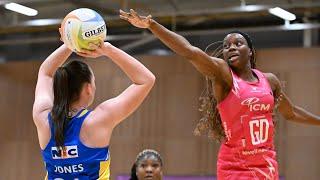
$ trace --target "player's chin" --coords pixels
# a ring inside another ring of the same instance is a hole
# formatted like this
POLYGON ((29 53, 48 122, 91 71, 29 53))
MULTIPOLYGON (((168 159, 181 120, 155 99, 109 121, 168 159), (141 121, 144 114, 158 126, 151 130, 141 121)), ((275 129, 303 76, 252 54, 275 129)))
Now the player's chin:
POLYGON ((240 67, 239 62, 238 60, 234 60, 232 61, 228 61, 228 65, 233 68, 237 68, 240 67))

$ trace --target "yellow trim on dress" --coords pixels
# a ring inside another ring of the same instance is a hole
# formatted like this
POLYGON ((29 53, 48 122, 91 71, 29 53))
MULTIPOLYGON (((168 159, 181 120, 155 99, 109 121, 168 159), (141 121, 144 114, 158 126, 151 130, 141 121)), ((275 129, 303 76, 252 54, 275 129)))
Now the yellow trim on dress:
POLYGON ((109 180, 110 178, 110 159, 106 161, 101 161, 100 164, 99 176, 98 180, 109 180))
POLYGON ((87 109, 84 109, 78 117, 79 118, 86 114, 88 111, 87 109))

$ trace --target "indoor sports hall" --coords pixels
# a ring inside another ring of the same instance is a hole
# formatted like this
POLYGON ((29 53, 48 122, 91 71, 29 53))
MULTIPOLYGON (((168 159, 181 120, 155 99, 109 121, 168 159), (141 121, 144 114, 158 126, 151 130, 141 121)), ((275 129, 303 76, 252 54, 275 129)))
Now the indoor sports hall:
MULTIPOLYGON (((260 179, 303 180, 319 180, 320 174, 320 0, 0 0, 0 180, 38 180, 47 178, 59 180, 68 178, 50 177, 39 147, 39 127, 35 125, 33 113, 39 69, 49 55, 67 41, 59 31, 61 24, 68 13, 78 8, 89 8, 101 15, 106 25, 106 42, 134 57, 155 75, 155 82, 149 93, 139 107, 114 128, 108 145, 110 165, 110 177, 98 179, 127 180, 131 178, 133 165, 135 174, 139 177, 139 172, 144 170, 140 159, 147 161, 142 152, 148 148, 159 153, 148 156, 161 160, 157 178, 154 170, 150 169, 149 175, 138 179, 159 180, 252 180, 260 179), (246 126, 242 117, 226 121, 206 121, 206 125, 200 126, 202 122, 220 112, 222 118, 245 113, 237 107, 245 107, 253 117, 246 126), (250 65, 241 66, 251 70, 246 72, 249 76, 239 75, 241 64, 246 55, 255 58, 255 64, 261 75, 254 70, 250 58, 250 65), (240 138, 238 147, 246 147, 250 142, 256 149, 236 151, 229 143, 230 138, 240 138), (269 142, 267 151, 275 152, 272 156, 273 164, 263 155, 255 155, 265 153, 264 146, 265 141, 269 142), (217 124, 221 127, 222 140, 212 138, 213 130, 217 124), (251 84, 265 82, 264 87, 268 90, 267 94, 260 93, 251 84), (245 96, 239 87, 253 87, 254 97, 245 96), (243 131, 244 137, 231 136, 234 129, 243 131), (265 96, 271 97, 271 104, 260 103, 265 96), (195 136, 195 127, 205 131, 199 136, 195 136), (216 102, 214 106, 209 103, 204 105, 207 97, 216 102), (254 114, 260 112, 271 114, 267 118, 254 114), (272 73, 277 80, 271 80, 264 73, 272 73), (248 99, 232 102, 232 98, 241 97, 248 99), (251 158, 255 158, 255 164, 251 166, 251 158), (231 120, 240 126, 230 125, 231 120), (230 92, 222 96, 218 92, 230 92), (269 163, 264 170, 258 169, 269 163), (222 67, 230 67, 225 72, 222 67), (253 78, 246 81, 246 77, 253 78), (225 105, 228 100, 230 106, 225 105), (226 150, 220 147, 231 148, 226 150)), ((86 109, 93 110, 104 101, 120 95, 133 82, 120 67, 108 58, 102 56, 94 58, 73 52, 67 61, 78 60, 89 65, 94 73, 96 88, 94 102, 86 109)), ((70 166, 61 167, 63 173, 83 171, 82 166, 70 166)), ((70 158, 75 153, 69 149, 70 158)), ((89 178, 70 178, 80 180, 89 178)))

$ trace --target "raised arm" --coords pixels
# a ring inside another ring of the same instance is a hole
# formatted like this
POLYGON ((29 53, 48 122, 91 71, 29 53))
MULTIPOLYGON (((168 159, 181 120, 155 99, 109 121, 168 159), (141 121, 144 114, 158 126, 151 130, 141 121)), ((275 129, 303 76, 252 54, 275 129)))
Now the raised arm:
POLYGON ((147 28, 158 38, 167 46, 171 49, 176 53, 184 57, 190 61, 196 68, 200 72, 206 76, 213 77, 223 80, 227 80, 231 82, 232 78, 228 65, 224 60, 207 55, 206 53, 197 47, 191 45, 185 38, 180 35, 169 30, 152 19, 150 15, 147 17, 139 16, 135 11, 131 9, 129 13, 120 10, 120 18, 126 20, 136 27, 143 28, 147 28))
POLYGON ((268 78, 275 95, 279 104, 278 105, 279 111, 284 118, 290 121, 307 124, 314 125, 320 125, 320 117, 309 112, 302 108, 298 106, 294 105, 284 92, 282 91, 280 82, 276 76, 268 72, 267 76, 268 78))
POLYGON ((39 67, 38 78, 35 93, 35 99, 33 107, 33 115, 34 123, 36 124, 37 128, 42 127, 42 125, 47 122, 43 122, 43 120, 47 115, 47 114, 51 109, 53 105, 53 92, 52 88, 53 82, 53 76, 58 67, 60 67, 67 59, 71 54, 73 52, 70 50, 63 44, 51 54, 47 57, 45 61, 41 64, 40 69, 39 67))
MULTIPOLYGON (((123 51, 106 42, 102 44, 101 48, 95 47, 97 53, 108 57, 123 70, 130 79, 131 79, 132 83, 129 87, 116 97, 108 100, 97 106, 97 107, 94 111, 95 116, 97 120, 97 124, 100 126, 105 126, 108 128, 112 128, 127 117, 138 108, 138 107, 143 101, 153 86, 155 81, 155 76, 142 64, 134 58, 123 51)), ((94 52, 86 51, 88 53, 92 53, 94 52)))

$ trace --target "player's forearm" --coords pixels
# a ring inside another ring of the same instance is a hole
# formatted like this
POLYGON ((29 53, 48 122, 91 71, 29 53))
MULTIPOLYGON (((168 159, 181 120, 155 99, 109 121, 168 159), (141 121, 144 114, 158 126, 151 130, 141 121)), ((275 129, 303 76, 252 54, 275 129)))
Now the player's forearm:
POLYGON ((192 45, 182 36, 169 30, 154 20, 150 20, 150 25, 148 29, 158 38, 167 46, 171 49, 176 53, 184 57, 188 58, 192 56, 192 45))
POLYGON ((146 67, 133 57, 121 50, 108 43, 103 47, 103 50, 104 54, 108 57, 122 69, 133 82, 133 83, 141 85, 142 84, 153 84, 155 80, 155 76, 146 67))
POLYGON ((313 125, 320 125, 320 117, 313 114, 307 111, 300 107, 296 106, 294 106, 293 109, 293 115, 289 120, 300 123, 308 124, 313 125))
POLYGON ((72 51, 66 47, 67 46, 63 44, 47 57, 45 61, 41 64, 39 71, 39 74, 42 73, 44 74, 52 77, 57 69, 59 67, 65 62, 70 55, 71 55, 72 51))

